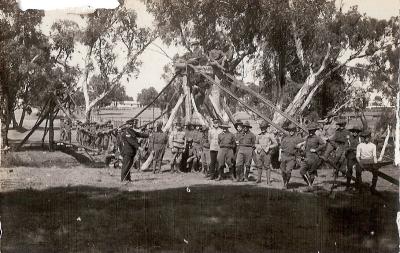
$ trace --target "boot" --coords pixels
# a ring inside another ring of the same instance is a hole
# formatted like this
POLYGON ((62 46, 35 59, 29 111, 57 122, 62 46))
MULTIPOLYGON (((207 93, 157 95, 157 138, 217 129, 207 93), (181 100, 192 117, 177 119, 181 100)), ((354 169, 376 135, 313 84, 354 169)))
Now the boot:
POLYGON ((308 187, 309 185, 310 187, 310 183, 309 180, 307 176, 307 174, 303 174, 305 175, 302 175, 302 177, 306 183, 308 187))
POLYGON ((237 171, 236 180, 238 182, 242 181, 242 174, 243 172, 241 167, 236 167, 236 173, 237 171))
POLYGON ((258 170, 258 174, 256 183, 261 183, 262 171, 262 170, 260 167, 258 170))
POLYGON ((232 181, 235 181, 236 180, 234 170, 234 168, 230 168, 230 176, 232 181))
POLYGON ((244 177, 244 181, 247 182, 248 181, 248 177, 249 171, 250 168, 245 167, 244 177))
POLYGON ((282 172, 283 186, 284 190, 286 188, 287 182, 287 177, 285 172, 282 172))
POLYGON ((291 173, 287 173, 286 178, 286 184, 288 185, 291 177, 291 173))
POLYGON ((266 172, 267 181, 267 185, 271 185, 270 174, 271 176, 271 170, 269 167, 266 172))

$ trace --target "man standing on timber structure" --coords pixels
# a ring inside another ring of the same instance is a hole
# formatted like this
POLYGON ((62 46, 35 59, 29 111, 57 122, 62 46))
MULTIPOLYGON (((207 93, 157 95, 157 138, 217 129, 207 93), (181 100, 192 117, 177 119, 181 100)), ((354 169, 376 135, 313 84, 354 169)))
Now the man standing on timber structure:
POLYGON ((150 143, 149 148, 154 152, 153 163, 153 173, 161 172, 161 169, 162 161, 168 141, 168 135, 162 131, 162 122, 158 122, 156 127, 156 131, 151 135, 149 145, 150 143), (158 166, 158 172, 157 169, 157 164, 158 166))
POLYGON ((236 162, 237 181, 248 181, 248 174, 250 169, 253 153, 255 147, 256 137, 250 130, 252 127, 247 120, 243 125, 243 133, 240 137, 238 141, 238 150, 236 162))
POLYGON ((273 134, 267 132, 269 125, 267 122, 263 121, 260 125, 261 133, 257 135, 256 142, 256 149, 254 158, 256 166, 258 170, 258 174, 256 183, 261 183, 262 171, 264 169, 266 170, 267 184, 270 185, 271 161, 271 153, 274 148, 278 146, 277 142, 273 134))
POLYGON ((232 162, 234 158, 233 150, 235 146, 235 142, 236 143, 234 134, 229 131, 229 124, 226 123, 219 126, 222 128, 222 132, 218 136, 218 141, 219 149, 217 157, 219 170, 218 168, 218 170, 219 174, 217 180, 218 181, 222 180, 224 172, 224 169, 226 165, 229 167, 229 172, 230 170, 232 180, 234 180, 233 169, 233 164, 232 162))
POLYGON ((182 127, 180 123, 176 123, 176 132, 173 133, 172 138, 172 146, 173 144, 171 151, 173 155, 173 159, 171 165, 171 173, 179 173, 181 169, 177 168, 181 165, 181 161, 182 157, 185 147, 186 144, 185 133, 182 129, 182 127))
POLYGON ((133 128, 126 128, 122 135, 122 146, 123 164, 121 170, 121 181, 131 181, 130 170, 133 164, 133 160, 139 147, 139 143, 138 138, 148 138, 149 136, 148 134, 139 132, 140 131, 136 130, 138 121, 136 118, 131 121, 127 122, 133 128))

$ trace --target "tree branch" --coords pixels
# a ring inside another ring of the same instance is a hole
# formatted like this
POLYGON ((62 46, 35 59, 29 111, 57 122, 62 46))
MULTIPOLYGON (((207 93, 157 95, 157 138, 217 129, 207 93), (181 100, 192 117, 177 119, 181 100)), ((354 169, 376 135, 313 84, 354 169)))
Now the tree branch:
POLYGON ((304 59, 304 51, 302 45, 302 43, 297 30, 296 24, 294 20, 292 20, 292 30, 295 42, 296 49, 296 53, 303 67, 307 64, 306 63, 304 59))
POLYGON ((325 69, 326 65, 326 63, 330 55, 331 45, 332 44, 328 43, 328 48, 322 63, 319 69, 315 74, 316 76, 317 74, 317 76, 321 74, 321 72, 325 69))

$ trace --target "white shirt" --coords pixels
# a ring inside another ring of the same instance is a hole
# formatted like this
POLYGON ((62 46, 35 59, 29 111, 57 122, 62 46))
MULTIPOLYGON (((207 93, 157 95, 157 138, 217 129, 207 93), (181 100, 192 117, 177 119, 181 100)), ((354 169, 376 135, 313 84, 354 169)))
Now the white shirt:
POLYGON ((356 153, 356 157, 362 160, 365 159, 376 159, 376 145, 371 142, 367 143, 361 143, 357 145, 356 153))
POLYGON ((210 150, 213 151, 217 151, 219 150, 218 137, 218 136, 222 131, 221 129, 212 127, 209 131, 209 136, 210 150))

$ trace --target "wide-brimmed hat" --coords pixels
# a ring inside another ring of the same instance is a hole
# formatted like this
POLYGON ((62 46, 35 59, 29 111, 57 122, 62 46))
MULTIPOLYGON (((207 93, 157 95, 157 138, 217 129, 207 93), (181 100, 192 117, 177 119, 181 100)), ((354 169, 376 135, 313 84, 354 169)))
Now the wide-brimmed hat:
POLYGON ((371 136, 371 132, 368 130, 364 130, 366 131, 362 131, 360 134, 360 136, 365 137, 370 137, 371 136))
POLYGON ((313 122, 314 123, 310 123, 307 127, 307 130, 310 131, 316 130, 320 128, 318 124, 313 122))
POLYGON ((266 121, 262 121, 260 124, 260 129, 264 129, 269 127, 269 123, 266 121))
POLYGON ((346 125, 347 123, 347 121, 343 119, 341 119, 337 121, 336 124, 337 125, 346 125))
POLYGON ((243 123, 243 127, 252 128, 252 127, 249 122, 250 121, 246 121, 243 123))
POLYGON ((227 123, 223 123, 218 126, 221 128, 230 128, 229 124, 227 123))
POLYGON ((237 120, 236 121, 234 124, 235 127, 239 125, 243 125, 243 122, 239 119, 237 120))
POLYGON ((354 132, 362 132, 362 130, 359 126, 353 125, 351 125, 348 129, 349 131, 354 132))

